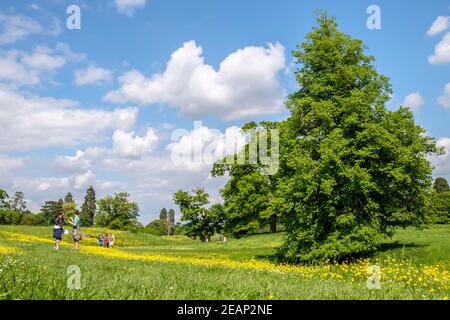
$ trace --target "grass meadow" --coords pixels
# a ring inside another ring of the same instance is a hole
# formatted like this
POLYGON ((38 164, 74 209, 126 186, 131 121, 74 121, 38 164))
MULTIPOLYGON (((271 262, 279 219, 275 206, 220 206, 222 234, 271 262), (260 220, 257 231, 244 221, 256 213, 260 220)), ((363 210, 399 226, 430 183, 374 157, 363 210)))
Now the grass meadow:
MULTIPOLYGON (((382 245, 379 252, 371 257, 340 265, 282 265, 274 263, 272 257, 283 240, 283 233, 257 235, 239 239, 230 239, 225 245, 217 242, 204 243, 182 236, 160 237, 143 233, 115 232, 117 246, 113 249, 98 247, 95 238, 82 239, 80 252, 74 252, 70 236, 64 235, 62 250, 54 251, 50 227, 0 226, 0 299, 227 299, 423 299, 448 299, 450 293, 450 225, 434 225, 421 230, 412 229, 400 230, 393 238, 382 245), (69 289, 67 283, 72 265, 78 266, 80 271, 80 289, 69 289), (371 265, 380 267, 380 284, 375 288, 369 287, 367 282, 376 283, 371 265)), ((104 229, 84 228, 82 233, 95 235, 104 229)))

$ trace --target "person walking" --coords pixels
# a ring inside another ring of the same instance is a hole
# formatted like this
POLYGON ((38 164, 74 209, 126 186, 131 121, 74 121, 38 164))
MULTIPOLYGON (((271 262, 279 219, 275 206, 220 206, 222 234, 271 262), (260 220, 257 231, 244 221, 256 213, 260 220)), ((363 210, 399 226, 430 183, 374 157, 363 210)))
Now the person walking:
POLYGON ((79 250, 79 243, 82 237, 81 235, 80 224, 80 213, 77 209, 75 212, 75 218, 71 221, 68 222, 73 226, 72 235, 75 245, 75 250, 79 250))
POLYGON ((54 249, 56 250, 60 250, 60 243, 62 239, 62 236, 64 232, 63 227, 64 220, 64 216, 62 212, 61 211, 55 219, 55 224, 53 228, 53 237, 55 240, 55 244, 54 249))
POLYGON ((115 238, 114 234, 110 233, 109 238, 109 247, 112 248, 113 248, 115 240, 115 238))

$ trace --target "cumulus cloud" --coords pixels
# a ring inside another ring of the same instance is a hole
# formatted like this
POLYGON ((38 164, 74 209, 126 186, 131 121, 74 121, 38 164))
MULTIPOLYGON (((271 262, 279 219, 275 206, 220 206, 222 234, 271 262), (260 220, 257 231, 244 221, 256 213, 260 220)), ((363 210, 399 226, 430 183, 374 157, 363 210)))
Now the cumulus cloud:
POLYGON ((16 85, 35 85, 41 82, 43 77, 51 75, 57 70, 64 66, 67 62, 77 62, 81 61, 85 58, 85 54, 74 53, 67 44, 59 42, 56 46, 54 50, 45 46, 38 46, 30 53, 18 50, 0 51, 0 80, 6 82, 16 85))
POLYGON ((217 71, 211 66, 204 63, 203 52, 202 48, 193 41, 189 41, 173 53, 163 73, 155 74, 148 78, 136 70, 131 70, 120 77, 121 88, 110 92, 103 98, 107 101, 117 103, 132 102, 142 104, 164 103, 179 108, 183 114, 193 117, 209 115, 214 115, 228 119, 233 119, 279 113, 283 107, 284 93, 277 78, 277 73, 285 67, 284 47, 278 43, 274 45, 270 43, 267 48, 261 47, 247 47, 240 49, 226 57, 221 63, 217 71))
POLYGON ((88 143, 93 143, 101 141, 108 130, 130 130, 135 124, 137 113, 137 108, 118 108, 112 111, 107 111, 99 109, 91 109, 81 108, 78 102, 64 99, 56 99, 48 97, 21 95, 22 94, 8 87, 0 86, 0 126, 2 130, 0 137, 0 152, 4 151, 27 150, 58 146, 71 146, 88 143))
POLYGON ((138 157, 150 153, 154 149, 158 142, 158 136, 153 128, 149 128, 145 136, 141 137, 135 135, 134 131, 128 132, 121 130, 116 130, 113 135, 113 152, 121 156, 130 157, 138 157))
POLYGON ((167 145, 166 149, 171 152, 171 161, 177 165, 185 165, 187 170, 202 170, 205 166, 210 167, 215 162, 221 160, 228 155, 234 154, 240 151, 247 142, 246 136, 242 132, 240 128, 234 126, 226 129, 224 134, 219 130, 201 126, 188 133, 174 131, 172 138, 178 140, 167 145), (184 133, 183 136, 179 133, 184 133), (181 137, 176 136, 181 135, 181 137))
POLYGON ((74 83, 79 86, 91 84, 96 84, 111 80, 112 72, 108 69, 103 68, 95 66, 90 66, 86 68, 80 69, 75 71, 75 78, 74 83))
POLYGON ((118 12, 124 14, 128 16, 132 16, 137 9, 144 8, 146 4, 146 0, 114 0, 114 4, 118 12))
POLYGON ((450 17, 448 16, 438 16, 428 30, 427 33, 428 36, 434 36, 448 29, 450 22, 450 17))
POLYGON ((450 32, 449 32, 444 35, 444 36, 442 40, 436 45, 434 52, 434 54, 429 56, 428 60, 430 64, 441 64, 450 62, 450 32))
POLYGON ((450 83, 447 83, 444 88, 444 94, 442 95, 438 98, 438 102, 442 107, 446 108, 450 108, 450 83))
POLYGON ((411 111, 417 112, 424 103, 424 99, 423 98, 419 92, 415 92, 406 96, 402 104, 402 105, 407 107, 411 109, 411 111))
POLYGON ((38 46, 31 54, 25 54, 22 59, 23 63, 35 69, 50 70, 54 70, 59 68, 65 65, 66 61, 64 57, 60 55, 54 55, 52 50, 47 47, 42 46, 38 46))

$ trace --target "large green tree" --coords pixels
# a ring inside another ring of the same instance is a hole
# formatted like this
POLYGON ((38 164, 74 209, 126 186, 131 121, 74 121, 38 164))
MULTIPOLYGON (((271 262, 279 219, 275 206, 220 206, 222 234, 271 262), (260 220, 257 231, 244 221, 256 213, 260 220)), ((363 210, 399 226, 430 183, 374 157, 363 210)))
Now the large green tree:
POLYGON ((82 226, 91 227, 94 223, 94 219, 97 208, 96 201, 96 196, 94 188, 91 185, 87 190, 84 199, 84 201, 81 207, 81 213, 80 217, 82 226))
POLYGON ((215 214, 217 209, 208 208, 206 204, 209 204, 209 196, 203 188, 196 188, 191 193, 181 190, 177 191, 173 196, 174 203, 178 205, 182 214, 179 220, 187 222, 183 227, 187 236, 195 239, 198 238, 202 241, 209 241, 211 237, 216 231, 215 227, 217 223, 216 219, 217 215, 215 214))
POLYGON ((226 221, 224 232, 238 237, 258 231, 269 225, 272 232, 276 232, 277 223, 279 219, 279 212, 276 207, 272 206, 278 179, 277 170, 279 162, 273 163, 273 159, 278 159, 278 154, 274 154, 277 149, 271 150, 272 142, 271 130, 277 130, 278 124, 271 122, 263 122, 259 124, 251 122, 243 126, 242 131, 249 136, 250 140, 238 154, 229 156, 221 161, 215 163, 211 172, 212 176, 229 176, 230 178, 221 192, 224 201, 223 212, 226 221), (275 170, 269 170, 269 166, 274 166, 275 170), (265 146, 266 151, 261 150, 261 146, 265 146))
POLYGON ((279 254, 284 258, 293 261, 307 261, 340 260, 364 254, 376 249, 379 241, 383 236, 391 235, 395 227, 420 226, 424 219, 425 203, 428 198, 431 185, 431 168, 426 155, 438 151, 434 139, 426 136, 424 129, 416 125, 409 109, 401 107, 395 111, 389 112, 384 105, 391 97, 391 87, 387 78, 377 72, 374 66, 374 58, 365 54, 362 41, 354 39, 338 30, 336 20, 320 13, 318 24, 293 54, 299 67, 296 73, 299 89, 288 98, 287 105, 291 114, 281 126, 280 156, 281 176, 274 202, 283 215, 287 236, 279 254))
POLYGON ((117 193, 113 196, 108 196, 98 201, 98 212, 95 220, 97 225, 114 229, 125 230, 133 230, 139 226, 138 220, 139 214, 139 208, 137 203, 129 200, 129 194, 124 192, 120 193, 117 193))

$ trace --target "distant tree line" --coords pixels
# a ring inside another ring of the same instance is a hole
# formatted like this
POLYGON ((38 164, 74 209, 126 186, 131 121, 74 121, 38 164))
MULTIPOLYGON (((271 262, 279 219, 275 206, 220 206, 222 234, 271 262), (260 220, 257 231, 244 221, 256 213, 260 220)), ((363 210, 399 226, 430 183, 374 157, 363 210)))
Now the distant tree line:
POLYGON ((144 232, 156 235, 163 236, 168 236, 181 233, 183 229, 180 223, 175 223, 175 211, 172 209, 167 210, 166 208, 162 208, 159 215, 159 218, 154 220, 147 224, 143 230, 144 232))
MULTIPOLYGON (((104 227, 115 229, 137 231, 143 228, 142 224, 138 221, 139 213, 139 207, 137 203, 129 200, 130 194, 125 192, 119 193, 97 200, 94 188, 91 185, 87 190, 81 208, 80 213, 81 225, 85 227, 95 226, 104 227)), ((22 192, 16 192, 11 199, 7 192, 0 189, 0 224, 23 225, 52 225, 58 214, 62 212, 66 219, 72 218, 78 210, 72 194, 68 192, 63 199, 45 201, 41 208, 39 213, 34 214, 26 209, 26 202, 22 192)))

